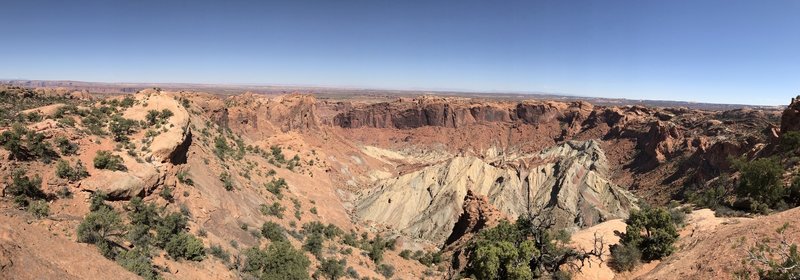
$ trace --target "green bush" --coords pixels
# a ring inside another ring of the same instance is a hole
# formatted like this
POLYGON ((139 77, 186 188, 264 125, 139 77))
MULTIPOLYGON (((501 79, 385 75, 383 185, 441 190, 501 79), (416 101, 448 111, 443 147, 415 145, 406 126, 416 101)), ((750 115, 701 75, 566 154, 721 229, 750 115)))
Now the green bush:
POLYGON ((122 158, 118 155, 114 155, 109 151, 99 150, 96 154, 93 160, 94 167, 98 169, 103 169, 119 171, 126 171, 127 169, 122 158))
MULTIPOLYGON (((602 250, 579 251, 570 246, 570 235, 565 231, 554 231, 550 228, 556 223, 548 213, 540 213, 531 217, 521 217, 513 224, 504 220, 493 228, 482 230, 476 237, 472 239, 465 249, 465 253, 468 257, 468 261, 464 276, 468 276, 478 279, 529 279, 562 277, 563 264, 589 260, 593 258, 600 259, 602 250)), ((413 257, 421 260, 427 254, 419 250, 413 257)), ((602 245, 602 240, 595 238, 594 244, 597 249, 602 245)), ((430 259, 441 259, 441 257, 436 258, 432 253, 430 259)))
POLYGON ((739 170, 740 174, 739 184, 735 190, 739 198, 748 198, 759 204, 764 204, 769 207, 774 207, 784 198, 784 188, 781 182, 781 178, 783 170, 777 159, 773 158, 762 158, 751 161, 739 160, 734 161, 734 166, 739 170))
POLYGON ((395 274, 395 270, 394 266, 387 264, 380 264, 377 268, 377 272, 379 273, 388 279, 389 278, 390 278, 395 274))
POLYGON ((78 181, 89 176, 89 174, 82 162, 79 160, 77 160, 75 167, 70 166, 69 162, 65 160, 59 160, 56 165, 56 176, 60 178, 67 179, 70 181, 78 181))
POLYGON ((113 136, 113 140, 117 142, 126 142, 130 140, 128 136, 136 131, 138 127, 138 122, 134 120, 128 119, 122 117, 117 115, 117 116, 112 117, 111 121, 109 125, 109 130, 113 136))
POLYGON ((57 148, 58 147, 62 155, 66 156, 75 155, 77 152, 79 148, 77 144, 73 143, 66 138, 62 136, 55 138, 55 143, 57 148))
POLYGON ((155 244, 160 247, 164 248, 168 242, 172 240, 174 236, 184 232, 187 226, 187 220, 185 216, 178 212, 174 212, 165 216, 161 219, 159 223, 156 227, 156 240, 155 244))
POLYGON ((271 279, 300 280, 309 279, 308 273, 310 262, 306 256, 301 251, 297 250, 288 242, 272 242, 265 252, 256 248, 252 248, 245 251, 245 262, 242 271, 260 279, 271 279))
POLYGON ((225 160, 226 155, 230 153, 231 153, 232 150, 228 144, 226 139, 222 136, 221 135, 217 137, 216 137, 214 141, 215 143, 215 148, 214 152, 217 157, 222 160, 225 160))
POLYGON ((202 241, 191 235, 184 233, 179 233, 174 235, 166 245, 164 249, 171 257, 177 260, 181 259, 185 259, 193 261, 202 261, 206 255, 202 241))
POLYGON ((117 263, 124 268, 140 276, 145 279, 152 280, 159 279, 158 274, 155 269, 154 269, 147 251, 140 248, 135 248, 131 250, 120 252, 115 258, 117 263))
POLYGON ((6 189, 6 193, 13 196, 20 201, 26 201, 20 205, 23 206, 27 206, 27 200, 32 199, 36 200, 41 199, 46 199, 47 195, 41 190, 42 179, 37 175, 34 175, 33 178, 27 176, 25 170, 21 169, 17 169, 12 172, 12 182, 6 189))
POLYGON ((226 251, 219 245, 211 245, 209 249, 211 255, 219 259, 225 263, 228 263, 230 260, 230 254, 226 251))
POLYGON ((190 186, 194 186, 194 183, 192 179, 190 178, 189 177, 188 173, 184 171, 180 171, 182 172, 178 172, 176 176, 179 182, 190 186))
POLYGON ((266 238, 274 242, 277 241, 287 241, 286 235, 285 233, 285 229, 278 224, 270 221, 264 223, 261 230, 261 234, 266 238))
POLYGON ((641 210, 632 210, 629 217, 626 221, 626 233, 621 236, 620 243, 624 246, 630 246, 638 248, 641 252, 642 260, 646 261, 657 260, 670 255, 675 249, 673 245, 678 238, 677 230, 669 212, 662 208, 654 208, 648 207, 641 210))
POLYGON ((229 173, 225 172, 224 172, 220 174, 220 180, 223 184, 223 186, 227 191, 231 191, 234 189, 233 182, 229 173))
POLYGON ((633 246, 626 246, 622 244, 615 244, 610 247, 611 260, 609 262, 609 266, 618 272, 631 271, 638 265, 642 257, 641 251, 637 247, 633 246))
POLYGON ((800 146, 800 131, 789 131, 784 133, 780 137, 779 146, 782 151, 787 152, 793 152, 797 151, 800 146))
POLYGON ((173 202, 174 198, 173 193, 173 189, 168 186, 164 186, 164 187, 160 193, 160 196, 167 201, 172 202, 173 202))
POLYGON ((273 202, 273 204, 269 205, 262 204, 260 209, 262 213, 262 214, 272 216, 274 216, 280 219, 284 218, 283 213, 285 211, 285 207, 284 207, 278 202, 273 202))
POLYGON ((315 233, 308 236, 305 240, 303 245, 303 249, 311 253, 319 258, 321 257, 324 242, 324 238, 322 234, 318 233, 315 233))
POLYGON ((270 182, 266 183, 265 187, 269 192, 275 194, 278 199, 282 199, 283 198, 282 189, 288 188, 288 186, 286 182, 283 178, 279 178, 277 179, 273 178, 270 182))
POLYGON ((101 207, 94 211, 90 212, 79 225, 77 231, 78 242, 88 243, 96 245, 106 257, 113 258, 115 254, 110 238, 124 235, 124 226, 121 219, 117 213, 108 207, 101 207))
POLYGON ((327 278, 325 279, 335 280, 339 279, 345 276, 345 267, 347 263, 345 259, 335 260, 337 259, 326 259, 320 260, 320 265, 318 266, 318 270, 314 273, 316 277, 321 276, 327 278))
POLYGON ((58 158, 58 154, 53 150, 49 142, 45 141, 45 135, 29 129, 19 124, 15 124, 11 129, 0 134, 0 146, 10 152, 10 159, 25 161, 36 159, 41 159, 44 163, 49 163, 54 159, 58 158))
POLYGON ((28 207, 28 212, 32 214, 34 216, 38 218, 43 218, 49 216, 49 206, 47 202, 43 200, 38 200, 31 202, 28 207))
POLYGON ((405 249, 406 250, 402 250, 399 254, 400 257, 407 260, 411 258, 411 250, 405 249))

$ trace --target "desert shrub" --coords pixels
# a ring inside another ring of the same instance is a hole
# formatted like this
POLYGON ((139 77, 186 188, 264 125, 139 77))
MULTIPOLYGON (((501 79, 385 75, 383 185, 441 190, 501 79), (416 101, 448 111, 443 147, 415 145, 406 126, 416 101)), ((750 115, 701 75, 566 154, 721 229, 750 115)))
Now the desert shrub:
POLYGON ((352 279, 360 279, 360 277, 357 271, 351 266, 349 266, 348 268, 347 266, 346 273, 347 277, 351 278, 352 279))
POLYGON ((109 205, 105 204, 106 199, 107 201, 107 196, 104 192, 100 191, 98 191, 91 194, 90 199, 90 211, 97 211, 102 208, 111 208, 109 205))
POLYGON ((164 199, 167 201, 172 202, 173 202, 174 198, 173 193, 173 189, 168 186, 164 186, 164 187, 160 193, 159 195, 164 199))
MULTIPOLYGON (((571 236, 565 231, 554 231, 550 229, 555 223, 551 215, 540 213, 531 217, 521 217, 513 224, 507 221, 502 221, 495 227, 481 231, 467 246, 465 253, 469 256, 465 276, 471 276, 478 279, 524 279, 554 277, 560 275, 560 271, 565 268, 574 271, 580 270, 580 265, 574 265, 580 261, 600 257, 602 253, 602 240, 596 237, 594 241, 594 247, 591 251, 573 249, 569 244, 571 236)), ((426 254, 416 252, 414 257, 421 258, 426 254)))
POLYGON ((89 174, 82 162, 79 160, 77 160, 75 167, 70 166, 69 162, 65 160, 59 160, 56 165, 56 176, 60 178, 67 179, 70 181, 78 181, 89 176, 89 174))
POLYGON ((407 249, 403 250, 399 253, 399 255, 400 257, 407 260, 411 258, 412 251, 407 249))
POLYGON ((128 108, 133 106, 135 104, 135 100, 133 97, 129 96, 126 96, 120 101, 119 106, 120 106, 124 108, 128 108))
POLYGON ((138 122, 134 120, 128 119, 122 117, 117 115, 117 116, 112 117, 111 121, 109 125, 109 130, 111 133, 114 141, 119 142, 126 142, 130 140, 128 136, 136 131, 138 127, 138 122))
POLYGON ((159 279, 158 274, 152 264, 147 251, 140 248, 135 248, 131 250, 118 253, 115 259, 118 264, 124 268, 140 276, 145 279, 159 279))
POLYGON ((316 207, 312 207, 309 211, 313 214, 316 214, 314 215, 318 214, 317 208, 316 207))
POLYGON ((173 239, 173 237, 183 232, 187 226, 187 220, 185 216, 177 212, 172 213, 168 214, 161 219, 156 227, 156 240, 155 244, 163 249, 169 241, 173 239))
POLYGON ((270 221, 264 223, 261 229, 261 233, 264 237, 273 241, 287 241, 285 233, 285 229, 278 224, 270 221))
POLYGON ((358 238, 355 232, 351 230, 350 233, 346 234, 342 237, 342 243, 354 247, 358 247, 358 238))
POLYGON ((35 200, 46 199, 47 195, 41 190, 41 179, 38 175, 34 175, 33 178, 27 176, 25 170, 21 169, 15 169, 12 174, 12 183, 5 189, 6 193, 14 197, 16 203, 20 206, 27 207, 30 199, 35 200))
POLYGON ((797 151, 800 146, 800 131, 787 131, 780 136, 779 146, 782 151, 787 152, 793 152, 797 151))
POLYGON ((426 252, 423 256, 418 258, 419 262, 424 265, 429 266, 436 264, 442 261, 442 253, 440 252, 426 252))
POLYGON ((122 158, 118 155, 114 155, 112 152, 108 151, 100 150, 96 154, 93 160, 94 167, 98 169, 103 169, 121 171, 126 171, 127 169, 122 158))
POLYGON ((217 258, 226 263, 230 261, 230 254, 226 251, 219 245, 211 245, 209 248, 209 253, 213 256, 217 258))
POLYGON ((637 247, 633 246, 627 246, 619 244, 610 247, 611 260, 609 262, 609 266, 618 272, 629 271, 633 270, 639 263, 642 257, 641 251, 637 247))
POLYGON ((278 202, 273 202, 273 204, 269 205, 262 204, 260 209, 262 213, 262 214, 272 216, 274 216, 280 219, 284 218, 283 213, 285 211, 285 207, 284 207, 278 202))
POLYGON ((232 149, 230 147, 228 144, 226 139, 222 136, 217 136, 214 141, 215 145, 215 149, 214 152, 217 157, 222 160, 225 160, 226 155, 230 153, 232 149))
POLYGON ((223 184, 223 187, 228 191, 232 191, 233 189, 234 188, 232 179, 229 173, 225 172, 224 172, 220 174, 220 180, 223 184))
POLYGON ((778 238, 764 238, 757 241, 755 245, 749 248, 748 255, 741 263, 751 266, 743 268, 736 273, 740 279, 752 279, 751 274, 753 270, 757 273, 759 279, 800 279, 800 255, 797 244, 791 242, 786 230, 790 228, 790 224, 786 223, 777 229, 778 238))
POLYGON ((265 187, 269 192, 275 194, 278 199, 282 199, 283 195, 282 193, 282 189, 288 188, 288 186, 286 182, 283 178, 279 178, 277 179, 273 178, 270 182, 266 183, 265 187))
POLYGON ((387 242, 379 235, 375 235, 374 239, 370 242, 368 250, 367 249, 368 256, 372 261, 376 263, 380 263, 383 259, 383 254, 385 251, 387 246, 387 242))
POLYGON ((184 171, 180 171, 182 172, 178 172, 176 176, 179 182, 190 186, 194 186, 194 183, 192 179, 190 178, 189 177, 188 173, 184 171))
POLYGON ((678 238, 677 230, 670 214, 667 210, 660 208, 645 207, 643 210, 632 210, 629 217, 626 221, 627 226, 626 233, 621 235, 620 244, 623 246, 630 246, 638 248, 641 252, 642 260, 647 261, 656 260, 670 255, 675 249, 673 245, 678 238))
POLYGON ((60 150, 61 154, 67 156, 74 155, 77 153, 78 149, 79 148, 77 144, 73 143, 66 138, 62 136, 55 138, 55 143, 57 148, 60 150))
POLYGON ((317 270, 314 274, 317 277, 321 276, 331 280, 336 280, 345 276, 345 267, 347 263, 345 259, 337 260, 332 258, 330 259, 326 259, 320 260, 320 264, 317 270))
POLYGON ((388 279, 389 278, 390 278, 395 274, 395 270, 394 266, 387 264, 379 264, 376 271, 388 279))
POLYGON ((264 251, 257 248, 252 248, 245 251, 245 262, 242 271, 260 279, 279 279, 294 280, 309 279, 308 270, 310 262, 306 256, 301 251, 297 250, 288 242, 274 242, 264 251))
POLYGON ((58 158, 58 154, 53 149, 49 142, 45 141, 44 134, 31 130, 19 124, 15 124, 11 130, 7 130, 0 134, 0 146, 10 152, 9 158, 13 160, 17 160, 26 161, 35 159, 39 159, 46 163, 50 163, 54 159, 58 158))
POLYGON ((324 239, 323 235, 319 233, 313 233, 315 234, 308 235, 303 244, 303 249, 307 251, 320 258, 322 254, 324 239))
POLYGON ((49 216, 49 206, 47 202, 43 200, 35 200, 29 204, 27 211, 37 218, 43 218, 49 216))
POLYGON ((191 235, 184 233, 180 233, 173 235, 169 242, 166 243, 165 250, 171 257, 177 260, 180 259, 184 259, 194 261, 202 261, 205 256, 205 252, 202 241, 191 235))
POLYGON ((141 224, 150 227, 156 226, 159 222, 159 215, 157 207, 154 203, 144 203, 140 197, 133 197, 130 201, 126 207, 126 209, 128 212, 128 216, 131 224, 141 224))
POLYGON ((739 184, 735 190, 739 198, 747 198, 752 200, 756 204, 763 204, 769 207, 774 207, 781 201, 784 196, 784 188, 781 182, 781 178, 783 170, 777 159, 773 158, 762 158, 747 162, 742 159, 733 161, 734 165, 740 172, 740 177, 739 184))
POLYGON ((78 242, 88 243, 96 245, 106 257, 113 258, 115 253, 110 238, 124 235, 124 226, 120 217, 114 210, 109 207, 99 207, 97 210, 90 212, 79 225, 77 231, 78 242))
POLYGON ((275 160, 276 161, 281 164, 286 162, 285 156, 282 152, 282 151, 281 147, 277 146, 270 146, 271 154, 275 160))
POLYGON ((156 110, 149 110, 145 117, 145 119, 148 125, 153 126, 157 124, 160 113, 156 110))
POLYGON ((692 203, 700 207, 705 207, 711 209, 717 209, 718 207, 727 205, 726 198, 731 195, 732 185, 730 178, 727 174, 721 174, 718 178, 711 182, 707 188, 689 193, 687 198, 688 202, 692 203))

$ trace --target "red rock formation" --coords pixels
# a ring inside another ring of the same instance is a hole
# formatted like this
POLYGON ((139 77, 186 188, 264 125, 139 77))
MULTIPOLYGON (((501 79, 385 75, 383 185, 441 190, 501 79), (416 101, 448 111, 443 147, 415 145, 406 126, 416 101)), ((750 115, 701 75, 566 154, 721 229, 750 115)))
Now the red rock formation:
POLYGON ((486 196, 474 194, 471 190, 468 190, 463 202, 463 211, 455 225, 451 234, 445 243, 445 253, 452 253, 453 259, 450 275, 455 275, 465 268, 467 260, 464 250, 473 236, 483 229, 494 227, 502 220, 506 219, 503 213, 496 209, 488 200, 486 196))
POLYGON ((783 112, 781 119, 781 125, 780 129, 781 133, 785 133, 789 131, 795 131, 800 130, 800 96, 792 99, 790 104, 783 112))

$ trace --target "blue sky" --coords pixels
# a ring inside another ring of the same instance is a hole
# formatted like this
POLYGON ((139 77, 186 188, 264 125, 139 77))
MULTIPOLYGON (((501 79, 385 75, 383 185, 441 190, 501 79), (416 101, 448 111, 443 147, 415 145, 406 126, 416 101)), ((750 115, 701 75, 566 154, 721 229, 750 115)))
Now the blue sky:
POLYGON ((592 96, 776 105, 785 104, 800 90, 800 1, 675 0, 671 1, 360 1, 114 1, 27 1, 2 2, 0 53, 0 78, 129 82, 249 83, 365 87, 407 89, 450 89, 480 91, 545 92, 592 96))

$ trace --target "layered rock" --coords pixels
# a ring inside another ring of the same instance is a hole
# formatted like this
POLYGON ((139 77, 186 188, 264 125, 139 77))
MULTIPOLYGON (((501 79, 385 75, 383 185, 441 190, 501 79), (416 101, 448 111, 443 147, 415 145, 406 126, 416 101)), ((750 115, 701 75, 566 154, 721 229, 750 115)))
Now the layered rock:
POLYGON ((497 166, 475 157, 456 157, 445 162, 429 166, 417 171, 378 182, 375 188, 364 194, 355 211, 363 219, 391 225, 412 236, 441 242, 445 240, 462 212, 460 201, 469 191, 486 196, 491 204, 512 219, 522 215, 544 212, 555 217, 557 228, 567 228, 589 226, 608 219, 626 217, 630 209, 635 207, 634 198, 624 190, 612 184, 608 179, 607 159, 596 141, 576 142, 571 141, 551 148, 531 157, 519 157, 516 162, 497 166))
POLYGON ((588 116, 592 110, 592 105, 585 102, 539 102, 527 101, 514 104, 488 104, 458 101, 442 98, 423 97, 409 101, 403 99, 389 103, 380 103, 357 107, 351 107, 333 118, 333 124, 345 128, 371 127, 376 128, 389 128, 406 129, 433 126, 455 128, 478 123, 507 122, 514 122, 518 121, 527 124, 536 124, 557 121, 569 123, 577 122, 578 124, 588 116))
POLYGON ((781 124, 780 129, 781 133, 785 133, 791 131, 796 131, 800 130, 800 96, 796 97, 798 98, 793 98, 790 104, 783 112, 781 119, 781 124))

